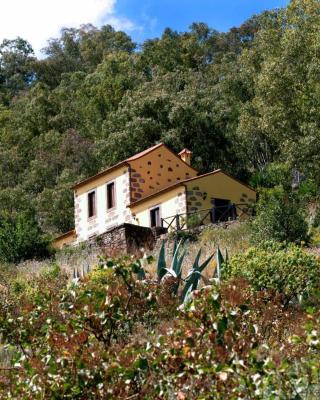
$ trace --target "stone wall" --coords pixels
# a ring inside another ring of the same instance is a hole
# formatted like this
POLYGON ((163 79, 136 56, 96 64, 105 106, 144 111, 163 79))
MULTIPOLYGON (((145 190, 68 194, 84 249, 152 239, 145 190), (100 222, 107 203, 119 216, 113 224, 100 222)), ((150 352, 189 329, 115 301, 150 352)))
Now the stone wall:
POLYGON ((166 229, 162 228, 149 228, 125 223, 106 232, 90 240, 89 243, 98 246, 107 256, 130 255, 135 255, 140 256, 143 254, 143 250, 152 251, 156 243, 158 237, 162 234, 166 233, 166 229))

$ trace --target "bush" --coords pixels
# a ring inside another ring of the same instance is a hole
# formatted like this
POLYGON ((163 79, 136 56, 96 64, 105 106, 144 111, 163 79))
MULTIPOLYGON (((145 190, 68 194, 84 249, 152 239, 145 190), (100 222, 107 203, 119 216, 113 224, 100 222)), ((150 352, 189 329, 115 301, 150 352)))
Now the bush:
POLYGON ((308 241, 308 226, 305 220, 305 209, 302 202, 294 192, 287 192, 281 187, 277 187, 273 189, 265 190, 261 193, 259 201, 257 205, 257 214, 252 224, 252 233, 251 237, 254 243, 259 243, 265 240, 273 240, 283 242, 283 241, 290 242, 299 243, 308 241))
POLYGON ((28 259, 48 256, 48 241, 44 236, 36 220, 34 213, 27 212, 14 215, 2 214, 0 217, 0 262, 16 263, 28 259))
POLYGON ((281 163, 272 163, 268 165, 262 170, 258 172, 252 176, 250 182, 253 187, 260 188, 272 188, 279 185, 285 187, 288 191, 291 187, 292 182, 293 178, 291 168, 287 164, 281 163))
POLYGON ((320 281, 319 276, 319 263, 316 258, 306 253, 299 247, 291 244, 287 247, 283 245, 272 242, 265 242, 258 248, 251 248, 244 253, 232 257, 226 268, 226 274, 228 278, 240 277, 245 278, 255 290, 259 291, 264 290, 271 290, 282 294, 285 303, 298 298, 300 296, 310 294, 314 289, 318 287, 320 281))

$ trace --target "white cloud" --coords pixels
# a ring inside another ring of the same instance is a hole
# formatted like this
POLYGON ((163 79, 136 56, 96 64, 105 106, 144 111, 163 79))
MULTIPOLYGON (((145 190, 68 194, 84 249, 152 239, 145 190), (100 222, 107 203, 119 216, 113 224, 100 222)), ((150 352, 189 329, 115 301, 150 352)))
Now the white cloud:
POLYGON ((61 27, 77 27, 82 24, 91 23, 98 26, 102 23, 110 23, 118 29, 131 30, 135 29, 135 25, 128 19, 115 16, 114 11, 116 0, 4 0, 2 5, 2 9, 0 15, 0 42, 5 38, 13 39, 19 36, 29 41, 32 45, 37 54, 46 44, 48 39, 52 37, 58 37, 61 27))

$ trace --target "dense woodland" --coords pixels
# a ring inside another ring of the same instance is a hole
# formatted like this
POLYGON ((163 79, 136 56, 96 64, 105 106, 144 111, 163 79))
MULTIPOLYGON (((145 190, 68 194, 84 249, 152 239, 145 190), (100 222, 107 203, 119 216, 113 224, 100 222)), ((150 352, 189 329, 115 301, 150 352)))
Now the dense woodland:
POLYGON ((73 196, 70 185, 162 140, 176 151, 186 147, 194 151, 194 166, 205 172, 219 167, 254 185, 270 186, 280 183, 291 186, 292 171, 298 170, 314 189, 319 186, 320 150, 320 2, 315 0, 293 0, 288 8, 270 11, 254 16, 240 26, 225 32, 219 32, 203 23, 194 23, 186 32, 177 32, 167 27, 160 38, 148 40, 141 44, 134 43, 127 33, 116 31, 109 25, 99 28, 87 24, 77 29, 64 28, 59 38, 51 39, 43 52, 43 58, 37 58, 30 44, 22 38, 4 40, 0 47, 0 206, 2 215, 19 226, 24 224, 51 234, 67 231, 73 227, 73 196))

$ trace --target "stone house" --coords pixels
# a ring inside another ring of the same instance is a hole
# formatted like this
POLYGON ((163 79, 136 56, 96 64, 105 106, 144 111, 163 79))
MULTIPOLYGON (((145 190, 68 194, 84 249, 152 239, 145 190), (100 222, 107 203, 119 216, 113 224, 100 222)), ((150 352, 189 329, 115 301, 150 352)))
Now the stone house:
MULTIPOLYGON (((229 209, 229 204, 238 204, 237 216, 241 217, 241 210, 245 211, 246 205, 256 201, 256 193, 253 189, 219 169, 202 175, 191 165, 192 152, 186 149, 176 154, 164 144, 160 143, 74 185, 75 217, 75 229, 55 239, 54 246, 60 248, 66 245, 75 244, 92 239, 125 224, 137 225, 151 228, 170 225, 169 220, 178 216, 180 224, 187 226, 187 215, 216 207, 218 213, 229 209)), ((212 222, 212 214, 208 214, 208 222, 212 222)))

